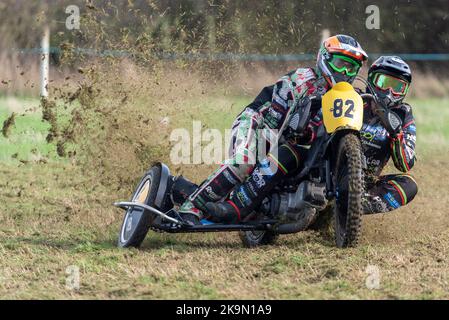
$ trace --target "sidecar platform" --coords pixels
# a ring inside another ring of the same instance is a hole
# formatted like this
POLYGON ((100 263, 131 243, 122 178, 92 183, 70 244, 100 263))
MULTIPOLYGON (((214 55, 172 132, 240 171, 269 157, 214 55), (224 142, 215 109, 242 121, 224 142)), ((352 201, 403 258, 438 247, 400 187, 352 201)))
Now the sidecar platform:
POLYGON ((277 220, 250 221, 237 224, 214 223, 207 220, 202 220, 200 225, 192 225, 184 222, 178 213, 178 218, 172 217, 160 211, 153 207, 143 204, 135 202, 117 202, 113 205, 126 210, 133 207, 138 207, 156 214, 161 218, 161 221, 165 220, 168 222, 159 224, 153 227, 163 232, 176 233, 210 232, 249 231, 259 231, 270 230, 277 220))

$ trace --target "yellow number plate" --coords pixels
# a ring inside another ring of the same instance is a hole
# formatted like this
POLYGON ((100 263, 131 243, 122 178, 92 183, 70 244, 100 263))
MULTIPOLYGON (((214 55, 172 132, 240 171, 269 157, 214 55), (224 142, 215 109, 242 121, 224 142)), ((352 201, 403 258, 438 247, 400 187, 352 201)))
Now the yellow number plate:
POLYGON ((363 120, 363 102, 361 97, 354 89, 351 84, 344 82, 339 82, 323 96, 322 101, 323 122, 327 132, 332 133, 341 128, 350 128, 358 131, 362 128, 363 120))

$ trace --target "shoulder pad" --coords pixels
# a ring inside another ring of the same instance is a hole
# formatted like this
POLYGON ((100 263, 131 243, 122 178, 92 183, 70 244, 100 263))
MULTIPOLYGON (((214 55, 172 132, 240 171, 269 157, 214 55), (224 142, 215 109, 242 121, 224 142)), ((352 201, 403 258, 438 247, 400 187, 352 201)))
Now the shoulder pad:
POLYGON ((305 82, 316 78, 316 75, 313 69, 311 68, 298 68, 292 76, 292 80, 296 81, 298 83, 303 83, 305 82))

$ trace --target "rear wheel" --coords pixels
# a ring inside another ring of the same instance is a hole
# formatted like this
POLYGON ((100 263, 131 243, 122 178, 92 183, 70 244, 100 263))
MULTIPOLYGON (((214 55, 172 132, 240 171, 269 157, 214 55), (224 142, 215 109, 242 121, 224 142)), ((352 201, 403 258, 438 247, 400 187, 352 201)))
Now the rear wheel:
MULTIPOLYGON (((132 207, 127 210, 121 226, 118 242, 118 247, 139 247, 143 241, 155 217, 155 214, 138 207, 132 207)), ((132 202, 137 202, 151 206, 154 206, 154 202, 157 194, 161 176, 161 169, 160 165, 156 165, 149 170, 140 181, 132 197, 132 202)))
POLYGON ((251 248, 263 245, 267 245, 274 244, 277 238, 278 238, 278 234, 275 234, 274 232, 266 230, 267 231, 240 231, 239 234, 240 238, 242 242, 245 247, 251 248))
POLYGON ((340 139, 335 166, 334 179, 334 185, 336 189, 336 196, 334 208, 336 245, 341 248, 346 247, 355 246, 358 240, 360 231, 362 210, 363 182, 362 157, 362 152, 360 140, 356 135, 349 133, 340 139))

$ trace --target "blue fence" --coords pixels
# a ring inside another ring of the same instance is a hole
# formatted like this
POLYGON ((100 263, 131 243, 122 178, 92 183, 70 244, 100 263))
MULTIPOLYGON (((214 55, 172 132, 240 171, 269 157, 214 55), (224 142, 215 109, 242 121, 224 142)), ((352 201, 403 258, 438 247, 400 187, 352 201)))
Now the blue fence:
MULTIPOLYGON (((225 53, 214 53, 210 54, 206 53, 188 53, 184 54, 174 53, 162 53, 158 55, 160 58, 173 60, 177 59, 194 60, 206 60, 229 61, 308 61, 316 59, 316 54, 307 53, 291 54, 247 54, 225 53)), ((369 56, 371 61, 382 55, 397 55, 408 61, 449 61, 449 53, 371 53, 369 56)), ((83 55, 105 57, 132 57, 133 54, 125 50, 100 50, 81 48, 72 49, 73 53, 83 55)), ((42 54, 43 52, 41 48, 31 48, 29 49, 15 49, 14 51, 24 54, 42 54)), ((59 47, 51 47, 49 52, 57 54, 63 52, 59 47)))

